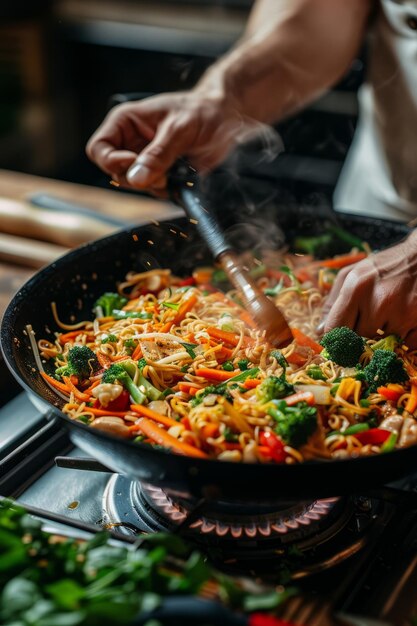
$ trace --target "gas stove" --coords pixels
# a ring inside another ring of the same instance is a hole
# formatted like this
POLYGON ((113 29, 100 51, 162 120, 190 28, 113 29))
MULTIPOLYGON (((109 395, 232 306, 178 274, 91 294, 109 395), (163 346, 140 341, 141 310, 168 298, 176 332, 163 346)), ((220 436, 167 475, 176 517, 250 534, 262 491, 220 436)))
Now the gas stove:
POLYGON ((231 574, 250 576, 277 585, 291 581, 301 592, 283 607, 282 619, 311 626, 324 626, 338 623, 372 625, 411 625, 410 617, 417 614, 417 594, 415 590, 417 575, 417 474, 397 483, 369 493, 307 501, 284 501, 277 505, 241 504, 207 499, 195 500, 187 494, 169 491, 112 473, 72 445, 60 422, 35 409, 26 394, 21 393, 0 409, 0 495, 13 497, 48 520, 53 527, 67 525, 80 530, 93 526, 110 529, 114 536, 131 539, 143 533, 167 531, 179 534, 196 545, 221 569, 231 574))

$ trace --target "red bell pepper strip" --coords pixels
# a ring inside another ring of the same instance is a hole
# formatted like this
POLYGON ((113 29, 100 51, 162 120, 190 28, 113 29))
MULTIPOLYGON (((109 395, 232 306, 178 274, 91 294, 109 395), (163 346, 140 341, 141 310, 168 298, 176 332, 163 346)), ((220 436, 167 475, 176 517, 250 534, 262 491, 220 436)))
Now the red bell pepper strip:
POLYGON ((377 428, 371 428, 371 429, 357 433, 355 436, 363 445, 374 445, 379 446, 383 444, 391 435, 391 431, 385 429, 377 428))
POLYGON ((287 455, 284 449, 284 445, 280 438, 274 433, 270 431, 261 431, 259 437, 259 441, 261 445, 268 447, 270 451, 271 457, 275 462, 279 463, 283 463, 287 455))
POLYGON ((377 392, 387 400, 390 401, 397 402, 400 397, 405 391, 402 385, 391 383, 385 386, 381 386, 377 388, 377 392))
POLYGON ((98 407, 100 408, 104 408, 110 411, 128 411, 130 406, 130 396, 128 391, 123 390, 119 396, 114 400, 109 403, 106 407, 98 407))

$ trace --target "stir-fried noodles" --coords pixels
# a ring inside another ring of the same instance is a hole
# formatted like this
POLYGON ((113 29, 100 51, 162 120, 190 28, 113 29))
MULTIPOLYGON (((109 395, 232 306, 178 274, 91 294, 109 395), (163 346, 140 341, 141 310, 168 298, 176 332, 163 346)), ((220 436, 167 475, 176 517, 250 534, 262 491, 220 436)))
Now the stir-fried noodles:
POLYGON ((319 262, 307 257, 286 256, 280 269, 255 266, 253 272, 260 286, 284 312, 293 330, 294 341, 279 352, 268 345, 232 291, 224 293, 212 286, 215 270, 201 267, 188 280, 173 276, 169 270, 156 270, 128 275, 114 293, 104 293, 95 304, 95 318, 72 325, 62 323, 53 304, 56 323, 61 328, 54 341, 35 340, 33 329, 27 328, 44 381, 62 398, 62 409, 67 415, 92 427, 144 445, 158 446, 179 454, 238 462, 284 463, 291 464, 313 459, 332 459, 374 454, 417 443, 417 356, 395 336, 364 339, 346 328, 336 329, 320 340, 317 330, 324 301, 338 268, 364 257, 364 253, 352 254, 319 262))

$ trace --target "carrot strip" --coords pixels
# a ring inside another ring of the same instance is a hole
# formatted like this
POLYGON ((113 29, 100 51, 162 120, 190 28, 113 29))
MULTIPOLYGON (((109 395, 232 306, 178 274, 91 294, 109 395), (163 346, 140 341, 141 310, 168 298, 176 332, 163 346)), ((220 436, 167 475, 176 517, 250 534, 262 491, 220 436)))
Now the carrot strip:
POLYGON ((187 443, 181 442, 158 426, 151 420, 143 416, 137 424, 141 432, 158 444, 176 453, 183 455, 204 458, 208 458, 208 455, 199 449, 187 443))
POLYGON ((334 258, 314 261, 301 268, 304 269, 317 268, 324 267, 334 269, 340 269, 346 266, 356 263, 361 260, 367 257, 367 254, 364 252, 357 252, 359 253, 342 255, 334 258))
POLYGON ((291 331, 297 344, 301 346, 306 346, 310 348, 317 354, 318 354, 323 350, 322 346, 311 338, 304 334, 303 332, 296 328, 291 328, 291 331))
POLYGON ((254 378, 252 379, 246 379, 248 380, 244 381, 243 386, 247 389, 253 389, 257 387, 262 381, 263 380, 254 378))
POLYGON ((288 362, 289 363, 297 366, 301 366, 304 365, 307 360, 307 356, 302 355, 296 352, 292 352, 291 354, 285 357, 288 362))
POLYGON ((84 393, 90 396, 92 395, 92 390, 100 384, 101 384, 101 380, 95 380, 89 387, 84 390, 84 393))
POLYGON ((210 423, 206 424, 205 424, 201 430, 202 435, 204 439, 215 437, 217 437, 219 433, 219 429, 218 424, 210 423))
POLYGON ((86 406, 85 408, 85 412, 87 413, 91 413, 97 417, 102 416, 114 416, 124 418, 128 412, 129 411, 114 411, 110 409, 97 409, 92 407, 86 406))
POLYGON ((83 331, 82 329, 79 329, 75 331, 71 331, 60 335, 59 338, 59 342, 63 345, 69 341, 73 340, 74 339, 78 336, 84 334, 88 335, 87 336, 87 340, 89 341, 93 341, 94 339, 94 335, 93 335, 87 331, 83 331))
POLYGON ((61 376, 67 386, 74 395, 77 400, 81 402, 88 402, 90 399, 90 395, 84 393, 79 390, 78 389, 72 381, 70 377, 65 376, 61 376))
MULTIPOLYGON (((212 337, 216 339, 224 342, 235 347, 237 346, 240 340, 240 335, 232 332, 222 330, 215 327, 207 327, 206 332, 212 337)), ((254 342, 249 337, 243 336, 243 345, 247 345, 254 342)))
POLYGON ((169 427, 173 426, 178 425, 178 422, 173 419, 163 415, 144 406, 140 405, 132 404, 130 407, 132 411, 133 411, 141 416, 149 418, 165 426, 169 427))
POLYGON ((219 370, 212 368, 199 368, 195 370, 195 374, 204 378, 210 381, 217 381, 222 382, 226 381, 240 373, 240 370, 232 371, 219 370))
POLYGON ((134 350, 131 356, 131 359, 134 360, 139 360, 143 355, 141 347, 139 343, 134 350))
POLYGON ((69 395, 70 391, 67 385, 58 381, 44 372, 40 372, 41 376, 54 387, 60 391, 64 393, 69 395))
POLYGON ((412 383, 411 388, 411 394, 406 404, 405 409, 407 411, 410 413, 414 413, 414 412, 417 408, 417 385, 412 383))
POLYGON ((177 325, 185 318, 186 314, 192 310, 197 301, 197 295, 193 293, 187 299, 180 307, 175 316, 171 321, 165 323, 161 328, 161 332, 168 332, 173 325, 177 325))
POLYGON ((101 367, 106 368, 110 367, 110 366, 112 363, 112 361, 110 357, 106 355, 101 352, 97 352, 96 355, 101 367))
POLYGON ((196 386, 195 384, 186 382, 179 382, 178 385, 178 390, 193 396, 203 387, 200 386, 196 386))

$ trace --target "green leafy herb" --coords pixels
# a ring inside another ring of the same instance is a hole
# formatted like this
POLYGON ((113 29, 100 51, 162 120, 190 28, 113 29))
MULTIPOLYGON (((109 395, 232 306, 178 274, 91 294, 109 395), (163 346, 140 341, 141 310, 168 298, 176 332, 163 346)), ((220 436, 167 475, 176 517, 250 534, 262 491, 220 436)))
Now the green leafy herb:
POLYGON ((194 359, 196 358, 196 354, 194 350, 194 348, 198 347, 198 344, 187 343, 185 342, 181 342, 181 344, 192 359, 194 359))
POLYGON ((180 304, 178 303, 167 302, 163 302, 162 305, 163 306, 166 308, 168 308, 173 310, 178 311, 180 304))

